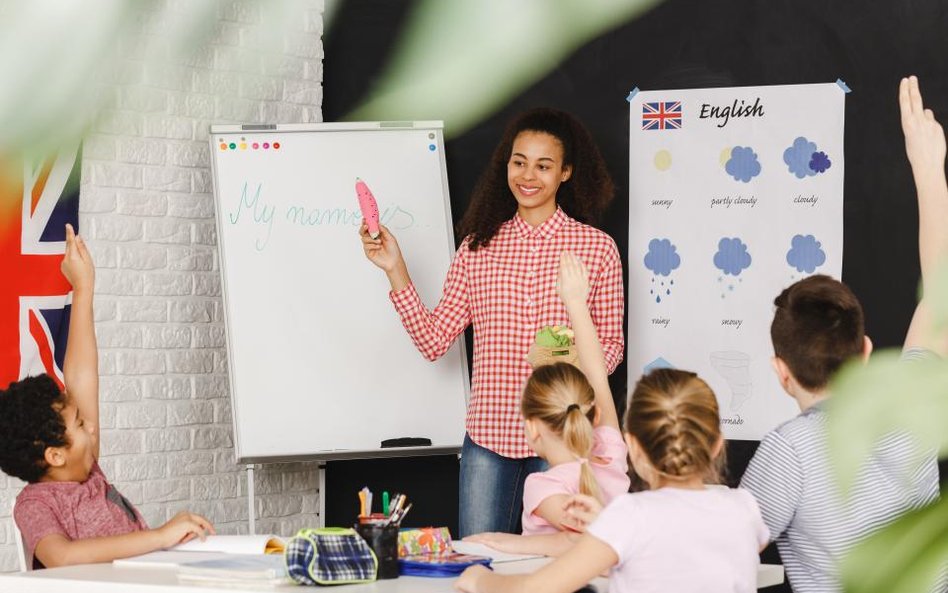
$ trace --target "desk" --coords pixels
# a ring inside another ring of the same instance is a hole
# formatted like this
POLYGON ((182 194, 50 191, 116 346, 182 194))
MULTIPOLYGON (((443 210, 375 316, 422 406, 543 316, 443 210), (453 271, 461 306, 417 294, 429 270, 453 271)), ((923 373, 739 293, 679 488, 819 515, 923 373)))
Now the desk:
MULTIPOLYGON (((90 564, 44 570, 28 573, 0 574, 0 591, 12 593, 70 593, 74 592, 119 593, 220 593, 228 589, 178 584, 175 570, 166 568, 147 568, 115 566, 111 564, 90 564)), ((409 577, 358 585, 332 586, 331 590, 340 593, 453 593, 453 579, 409 577)), ((533 559, 514 562, 499 563, 494 566, 495 571, 501 574, 513 574, 531 572, 546 563, 548 559, 533 559)), ((760 565, 758 572, 758 589, 784 582, 783 567, 779 565, 760 565)), ((260 593, 272 592, 287 593, 292 590, 298 593, 306 590, 292 585, 254 589, 260 593)), ((598 578, 591 584, 601 593, 607 592, 607 579, 598 578)))

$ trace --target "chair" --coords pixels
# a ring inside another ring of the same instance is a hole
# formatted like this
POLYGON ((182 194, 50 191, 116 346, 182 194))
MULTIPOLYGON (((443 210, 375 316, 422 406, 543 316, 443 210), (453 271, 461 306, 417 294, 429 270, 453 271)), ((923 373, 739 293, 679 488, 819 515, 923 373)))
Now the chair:
POLYGON ((10 513, 10 520, 13 526, 15 541, 18 554, 17 553, 20 572, 27 572, 28 568, 26 562, 25 548, 21 533, 15 521, 13 514, 13 509, 15 505, 15 499, 14 501, 14 506, 11 506, 10 513))

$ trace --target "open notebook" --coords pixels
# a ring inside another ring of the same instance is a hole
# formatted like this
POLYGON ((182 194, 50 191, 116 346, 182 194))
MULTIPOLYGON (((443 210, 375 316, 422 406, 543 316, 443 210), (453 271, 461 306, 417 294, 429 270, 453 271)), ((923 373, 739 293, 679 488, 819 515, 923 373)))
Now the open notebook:
POLYGON ((176 568, 185 564, 219 558, 223 554, 251 555, 282 554, 285 548, 285 540, 273 535, 210 535, 204 541, 194 540, 171 548, 128 558, 114 560, 114 564, 120 566, 163 567, 176 568))
POLYGON ((170 550, 177 551, 197 551, 222 552, 236 554, 282 554, 285 549, 285 542, 282 538, 272 535, 211 535, 206 537, 204 541, 197 539, 175 546, 170 550))

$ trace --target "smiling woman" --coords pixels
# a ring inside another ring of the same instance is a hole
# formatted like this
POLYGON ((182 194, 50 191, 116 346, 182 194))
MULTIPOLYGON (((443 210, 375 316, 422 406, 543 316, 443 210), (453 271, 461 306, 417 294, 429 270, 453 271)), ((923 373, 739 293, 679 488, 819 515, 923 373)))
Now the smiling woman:
POLYGON ((624 343, 622 331, 623 295, 621 263, 615 243, 609 236, 591 226, 612 198, 615 190, 602 158, 587 130, 568 113, 551 109, 534 109, 521 114, 508 125, 473 193, 459 232, 464 239, 448 272, 441 301, 432 311, 425 307, 414 288, 394 235, 383 224, 379 237, 372 240, 364 224, 360 232, 367 258, 387 273, 392 289, 390 296, 406 330, 421 353, 431 361, 441 357, 469 324, 474 330, 472 393, 466 417, 466 436, 462 450, 460 484, 459 529, 461 536, 487 531, 519 532, 524 479, 529 473, 543 469, 544 464, 527 445, 520 410, 521 390, 532 369, 526 358, 537 331, 546 326, 569 326, 570 319, 556 292, 556 277, 561 251, 573 252, 590 272, 589 308, 611 373, 622 359, 624 343))

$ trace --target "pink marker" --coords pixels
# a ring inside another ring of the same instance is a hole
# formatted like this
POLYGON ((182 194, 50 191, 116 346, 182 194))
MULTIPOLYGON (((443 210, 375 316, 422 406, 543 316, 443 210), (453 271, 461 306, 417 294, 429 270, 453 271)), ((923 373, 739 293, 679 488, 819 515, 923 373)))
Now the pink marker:
POLYGON ((379 213, 377 203, 372 193, 366 184, 358 177, 355 186, 361 211, 365 219, 371 239, 377 239, 380 235, 379 220, 379 213))

